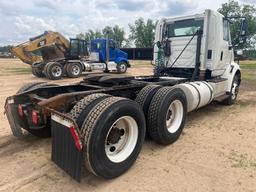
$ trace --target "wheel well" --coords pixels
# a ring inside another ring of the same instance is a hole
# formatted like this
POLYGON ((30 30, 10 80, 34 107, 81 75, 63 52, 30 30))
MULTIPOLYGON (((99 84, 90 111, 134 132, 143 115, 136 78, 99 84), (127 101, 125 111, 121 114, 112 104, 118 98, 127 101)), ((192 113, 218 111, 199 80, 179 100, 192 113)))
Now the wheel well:
POLYGON ((238 76, 239 86, 241 82, 241 74, 240 70, 237 70, 235 74, 236 75, 238 76))
POLYGON ((128 61, 124 60, 120 60, 118 64, 122 63, 120 62, 125 62, 127 66, 127 67, 131 67, 130 63, 128 61))

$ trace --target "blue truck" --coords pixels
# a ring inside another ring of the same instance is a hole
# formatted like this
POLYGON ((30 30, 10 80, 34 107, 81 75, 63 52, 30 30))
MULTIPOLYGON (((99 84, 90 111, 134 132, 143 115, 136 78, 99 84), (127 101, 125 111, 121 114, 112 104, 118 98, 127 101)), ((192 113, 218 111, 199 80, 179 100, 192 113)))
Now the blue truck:
POLYGON ((115 42, 111 39, 99 38, 101 39, 95 39, 91 41, 90 46, 90 55, 89 59, 80 62, 84 64, 86 72, 87 66, 89 70, 99 69, 105 71, 103 72, 116 71, 119 73, 125 73, 128 67, 132 67, 131 66, 128 60, 128 54, 123 51, 119 50, 121 49, 116 48, 115 42))

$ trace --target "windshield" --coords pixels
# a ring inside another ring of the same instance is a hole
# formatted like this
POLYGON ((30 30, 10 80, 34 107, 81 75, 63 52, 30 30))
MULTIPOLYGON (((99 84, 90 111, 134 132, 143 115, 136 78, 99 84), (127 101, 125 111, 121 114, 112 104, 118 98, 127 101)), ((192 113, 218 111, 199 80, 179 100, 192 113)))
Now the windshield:
POLYGON ((176 21, 173 23, 167 25, 168 35, 169 39, 171 37, 190 36, 191 36, 195 34, 198 29, 203 28, 203 20, 198 20, 190 19, 188 20, 176 21))

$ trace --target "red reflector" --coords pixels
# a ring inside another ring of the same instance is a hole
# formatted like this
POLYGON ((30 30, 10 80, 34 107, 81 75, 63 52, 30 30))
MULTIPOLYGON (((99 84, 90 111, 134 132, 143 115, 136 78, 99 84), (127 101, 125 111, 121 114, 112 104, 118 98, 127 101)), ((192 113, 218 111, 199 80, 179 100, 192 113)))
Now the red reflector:
POLYGON ((23 110, 22 105, 19 104, 18 107, 18 112, 20 117, 23 117, 24 115, 24 114, 23 110))
POLYGON ((79 138, 76 131, 75 132, 75 128, 72 126, 70 127, 70 131, 72 135, 75 142, 76 148, 80 151, 82 148, 82 146, 79 138))
POLYGON ((39 112, 35 110, 33 110, 32 113, 32 121, 36 126, 38 124, 39 118, 39 112))

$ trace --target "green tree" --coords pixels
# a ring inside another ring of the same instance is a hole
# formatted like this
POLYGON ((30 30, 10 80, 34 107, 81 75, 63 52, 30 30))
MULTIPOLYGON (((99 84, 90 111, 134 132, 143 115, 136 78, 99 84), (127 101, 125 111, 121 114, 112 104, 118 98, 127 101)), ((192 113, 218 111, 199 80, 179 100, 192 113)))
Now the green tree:
POLYGON ((135 45, 137 47, 152 47, 154 43, 154 35, 155 35, 154 31, 156 24, 150 19, 149 19, 145 22, 143 18, 140 18, 136 20, 134 24, 129 24, 130 32, 129 38, 132 42, 133 40, 135 45))
POLYGON ((96 30, 97 31, 89 30, 88 31, 84 33, 78 33, 80 34, 76 35, 76 38, 81 39, 83 39, 87 41, 88 42, 92 39, 98 38, 102 38, 103 36, 104 35, 100 32, 102 31, 96 30))
POLYGON ((109 38, 114 40, 116 44, 117 47, 122 47, 123 43, 125 43, 126 39, 125 38, 125 33, 123 28, 121 28, 117 25, 113 26, 115 27, 106 26, 102 31, 98 30, 94 31, 95 30, 88 30, 87 32, 76 35, 76 38, 81 39, 83 39, 89 42, 91 40, 97 38, 107 38, 107 33, 109 38))
POLYGON ((11 45, 8 45, 0 47, 0 52, 11 52, 11 48, 14 46, 11 45))
MULTIPOLYGON (((246 17, 246 18, 248 22, 248 44, 244 45, 247 47, 251 45, 255 46, 255 44, 253 42, 253 38, 255 37, 256 33, 256 10, 255 6, 251 5, 245 5, 247 4, 241 5, 239 5, 238 1, 233 0, 229 0, 229 2, 222 4, 222 6, 218 11, 224 15, 226 17, 246 17)), ((239 40, 235 38, 237 37, 240 26, 240 21, 236 19, 231 19, 232 24, 231 25, 231 36, 234 41, 235 39, 235 42, 233 43, 237 44, 239 40)))
POLYGON ((107 35, 107 32, 109 37, 109 38, 114 40, 116 44, 117 47, 122 47, 122 46, 125 41, 125 33, 123 28, 121 28, 117 25, 113 26, 115 27, 106 26, 102 31, 102 33, 106 39, 107 35))

